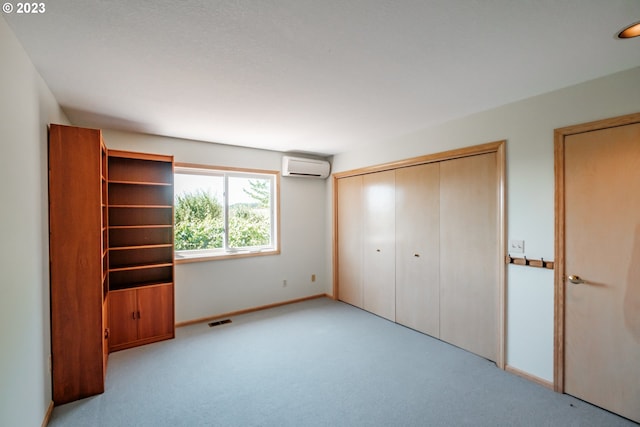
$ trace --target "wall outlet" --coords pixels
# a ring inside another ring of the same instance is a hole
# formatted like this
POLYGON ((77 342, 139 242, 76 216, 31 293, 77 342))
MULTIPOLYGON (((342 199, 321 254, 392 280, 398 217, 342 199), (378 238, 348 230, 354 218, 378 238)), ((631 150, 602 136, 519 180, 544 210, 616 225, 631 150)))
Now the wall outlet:
POLYGON ((524 240, 510 240, 509 249, 509 253, 524 253, 524 240))
POLYGON ((311 276, 311 282, 315 282, 316 280, 316 276, 317 275, 313 274, 311 276))

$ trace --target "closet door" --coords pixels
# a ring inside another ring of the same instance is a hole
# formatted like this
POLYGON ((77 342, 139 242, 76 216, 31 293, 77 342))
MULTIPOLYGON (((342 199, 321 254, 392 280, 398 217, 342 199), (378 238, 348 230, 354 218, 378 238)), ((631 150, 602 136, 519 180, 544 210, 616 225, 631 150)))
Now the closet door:
POLYGON ((497 360, 498 334, 498 320, 499 260, 497 236, 497 210, 499 206, 498 189, 497 158, 495 152, 440 162, 440 219, 441 229, 440 246, 441 250, 440 291, 440 335, 441 339, 493 361, 497 360))
POLYGON ((354 176, 336 180, 337 192, 337 227, 338 271, 338 299, 363 309, 362 267, 363 263, 363 238, 362 234, 363 200, 362 192, 363 182, 362 176, 354 176))
POLYGON ((396 322, 435 337, 439 337, 439 213, 439 163, 431 163, 396 170, 395 192, 396 204, 396 322))
POLYGON ((374 173, 363 176, 363 194, 364 202, 363 229, 364 233, 363 286, 363 295, 364 309, 387 319, 395 321, 395 182, 395 170, 374 173))

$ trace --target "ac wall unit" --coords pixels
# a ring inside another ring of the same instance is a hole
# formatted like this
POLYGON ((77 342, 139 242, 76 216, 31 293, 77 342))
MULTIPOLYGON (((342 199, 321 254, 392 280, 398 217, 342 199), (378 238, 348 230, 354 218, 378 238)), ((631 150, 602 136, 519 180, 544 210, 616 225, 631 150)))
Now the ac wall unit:
POLYGON ((315 178, 328 178, 330 171, 330 162, 323 160, 286 156, 284 156, 282 160, 282 176, 315 178))

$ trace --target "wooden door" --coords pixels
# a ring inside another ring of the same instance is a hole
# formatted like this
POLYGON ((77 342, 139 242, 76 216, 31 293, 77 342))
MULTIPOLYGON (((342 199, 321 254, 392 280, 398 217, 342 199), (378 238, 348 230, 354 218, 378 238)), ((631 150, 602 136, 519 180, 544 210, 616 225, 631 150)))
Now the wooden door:
POLYGON ((640 423, 640 122, 584 132, 564 137, 564 209, 565 215, 564 274, 560 281, 564 291, 564 391, 640 423))
POLYGON ((499 361, 499 287, 500 245, 498 241, 499 177, 496 153, 489 153, 440 162, 440 335, 441 339, 493 361, 499 361))
POLYGON ((363 212, 362 184, 363 180, 362 176, 353 176, 336 180, 337 190, 337 250, 338 254, 337 265, 339 287, 338 292, 338 299, 363 309, 362 276, 363 250, 362 224, 363 212))
POLYGON ((395 171, 391 170, 364 175, 363 180, 363 233, 363 297, 364 309, 395 322, 395 171))
POLYGON ((435 337, 439 337, 439 206, 439 162, 397 169, 395 179, 396 215, 396 322, 435 337))
POLYGON ((173 335, 174 328, 173 309, 173 285, 162 285, 158 286, 142 287, 137 289, 137 301, 139 313, 138 320, 138 339, 142 340, 155 337, 173 335))
POLYGON ((113 351, 124 344, 137 340, 138 334, 138 329, 137 314, 138 310, 136 298, 136 289, 113 291, 109 293, 109 313, 110 335, 109 341, 110 349, 113 351))

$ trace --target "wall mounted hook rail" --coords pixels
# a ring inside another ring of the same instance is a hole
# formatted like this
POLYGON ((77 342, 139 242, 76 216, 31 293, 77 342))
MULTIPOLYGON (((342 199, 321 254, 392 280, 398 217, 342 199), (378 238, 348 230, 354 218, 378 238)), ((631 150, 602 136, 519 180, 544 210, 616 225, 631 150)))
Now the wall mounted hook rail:
POLYGON ((550 269, 554 269, 554 261, 547 261, 543 258, 537 259, 528 259, 526 256, 522 258, 513 257, 509 253, 505 258, 505 264, 512 264, 524 266, 543 268, 550 269))

